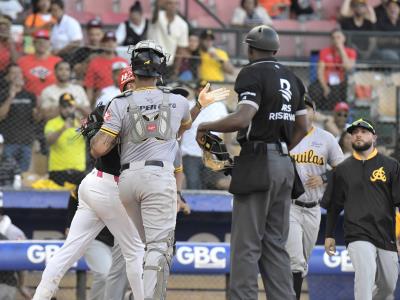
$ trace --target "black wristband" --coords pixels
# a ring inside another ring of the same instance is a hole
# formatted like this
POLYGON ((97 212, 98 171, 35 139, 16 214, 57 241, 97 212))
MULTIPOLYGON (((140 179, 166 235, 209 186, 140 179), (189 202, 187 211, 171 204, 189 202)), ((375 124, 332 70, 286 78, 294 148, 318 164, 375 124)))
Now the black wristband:
POLYGON ((202 106, 198 100, 196 100, 196 104, 195 104, 198 109, 201 110, 202 108, 202 106))

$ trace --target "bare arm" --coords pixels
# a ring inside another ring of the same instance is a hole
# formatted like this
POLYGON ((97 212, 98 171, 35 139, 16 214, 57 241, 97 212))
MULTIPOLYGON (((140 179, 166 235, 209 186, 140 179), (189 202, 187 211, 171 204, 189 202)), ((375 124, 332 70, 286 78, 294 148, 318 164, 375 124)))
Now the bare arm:
POLYGON ((351 12, 350 4, 351 0, 344 0, 344 2, 342 4, 340 11, 340 16, 343 17, 352 17, 353 15, 352 10, 351 12))
POLYGON ((234 72, 234 68, 232 64, 229 60, 225 61, 224 61, 222 65, 224 71, 229 74, 233 74, 234 72))
POLYGON ((105 155, 106 154, 115 146, 117 141, 116 137, 111 136, 111 135, 101 131, 100 131, 91 139, 90 144, 90 153, 94 158, 98 158, 105 155))
POLYGON ((40 114, 41 118, 42 118, 46 121, 50 119, 54 118, 59 115, 59 107, 50 107, 52 108, 40 109, 40 114))
POLYGON ((94 94, 95 94, 94 88, 90 87, 87 87, 86 89, 86 93, 88 98, 91 105, 93 106, 95 102, 94 94))
POLYGON ((81 40, 76 40, 78 41, 73 41, 63 48, 57 51, 53 51, 53 54, 56 55, 61 55, 66 54, 74 49, 79 47, 81 44, 81 40))
POLYGON ((373 7, 371 6, 373 5, 367 4, 367 11, 368 11, 365 17, 372 23, 375 24, 377 21, 377 19, 375 11, 373 7))
POLYGON ((289 144, 289 149, 293 149, 304 137, 307 133, 307 122, 306 115, 296 115, 295 120, 295 124, 294 129, 293 136, 290 146, 289 144))
POLYGON ((65 125, 59 130, 54 132, 48 133, 47 133, 45 137, 47 142, 49 146, 50 145, 54 144, 65 130, 67 129, 65 125))
POLYGON ((348 57, 347 53, 346 53, 344 45, 342 45, 338 47, 339 53, 342 59, 344 69, 347 71, 348 71, 354 68, 355 62, 355 60, 348 57))
POLYGON ((178 47, 175 54, 174 63, 174 75, 179 75, 179 71, 182 63, 182 60, 186 53, 186 48, 180 47, 178 47))

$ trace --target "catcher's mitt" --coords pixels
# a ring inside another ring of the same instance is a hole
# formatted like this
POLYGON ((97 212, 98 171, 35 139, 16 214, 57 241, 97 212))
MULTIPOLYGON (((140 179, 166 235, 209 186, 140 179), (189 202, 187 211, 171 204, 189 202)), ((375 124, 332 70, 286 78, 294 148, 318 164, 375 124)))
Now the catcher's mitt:
POLYGON ((82 135, 88 139, 89 140, 99 131, 104 121, 103 116, 105 105, 99 105, 92 111, 84 121, 81 126, 80 130, 82 135))
POLYGON ((203 161, 205 166, 210 169, 214 171, 224 171, 225 173, 232 168, 232 160, 222 139, 216 135, 209 132, 205 132, 207 133, 202 137, 203 145, 202 144, 203 150, 203 161))

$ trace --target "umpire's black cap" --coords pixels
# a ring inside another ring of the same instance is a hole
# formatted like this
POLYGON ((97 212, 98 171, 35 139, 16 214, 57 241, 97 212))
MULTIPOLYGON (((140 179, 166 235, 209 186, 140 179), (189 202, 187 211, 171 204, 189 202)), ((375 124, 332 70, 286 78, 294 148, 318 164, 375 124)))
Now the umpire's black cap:
POLYGON ((246 37, 245 42, 250 46, 257 49, 267 51, 278 51, 280 46, 279 36, 276 31, 272 28, 266 25, 259 25, 250 30, 246 37))
POLYGON ((375 135, 376 133, 375 129, 371 121, 368 120, 363 118, 360 118, 352 123, 348 128, 347 126, 347 132, 351 134, 356 128, 363 128, 369 131, 375 135))

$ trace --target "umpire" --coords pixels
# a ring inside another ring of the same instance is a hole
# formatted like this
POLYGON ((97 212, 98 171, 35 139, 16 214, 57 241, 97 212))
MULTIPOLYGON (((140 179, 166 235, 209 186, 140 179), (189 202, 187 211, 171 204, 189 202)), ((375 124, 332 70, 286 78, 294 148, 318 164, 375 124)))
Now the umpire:
POLYGON ((204 145, 204 136, 207 131, 224 132, 238 132, 237 139, 241 146, 241 155, 235 158, 230 191, 234 196, 231 235, 231 280, 230 285, 231 299, 249 300, 258 298, 257 277, 260 270, 268 299, 279 300, 295 299, 289 257, 285 249, 289 226, 289 214, 294 176, 294 167, 288 154, 288 148, 294 147, 307 133, 305 104, 303 99, 305 91, 303 84, 290 70, 278 63, 274 57, 279 48, 279 36, 271 27, 263 25, 254 27, 247 35, 248 55, 250 63, 241 70, 235 83, 235 90, 239 96, 237 110, 223 119, 213 122, 201 123, 198 128, 197 140, 200 145, 204 145))
POLYGON ((344 209, 344 239, 355 271, 354 292, 356 300, 384 299, 388 300, 393 299, 399 272, 398 256, 396 247, 395 224, 395 206, 400 206, 400 166, 398 162, 391 158, 379 153, 375 147, 376 137, 375 130, 371 122, 365 119, 359 119, 351 124, 346 131, 351 134, 352 146, 354 150, 354 154, 336 167, 331 185, 327 190, 331 191, 328 200, 324 205, 328 210, 326 228, 325 250, 331 257, 336 251, 334 235, 335 224, 340 212, 344 209))

